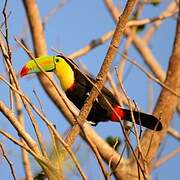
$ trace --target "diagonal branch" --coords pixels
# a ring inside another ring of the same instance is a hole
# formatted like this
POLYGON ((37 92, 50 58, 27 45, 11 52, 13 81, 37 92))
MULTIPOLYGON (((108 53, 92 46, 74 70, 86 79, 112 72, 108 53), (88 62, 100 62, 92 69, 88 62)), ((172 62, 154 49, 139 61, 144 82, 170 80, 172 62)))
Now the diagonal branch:
MULTIPOLYGON (((109 70, 109 68, 116 54, 116 50, 113 48, 116 47, 116 49, 119 45, 122 35, 123 32, 128 21, 128 19, 132 11, 134 6, 135 6, 136 0, 131 0, 127 2, 125 9, 123 13, 119 18, 112 40, 103 63, 96 79, 96 81, 95 85, 92 89, 89 96, 86 100, 83 107, 82 108, 77 119, 82 130, 84 131, 83 126, 84 123, 90 111, 93 104, 93 103, 99 94, 98 90, 97 89, 101 90, 103 86, 106 79, 107 74, 109 70)), ((105 173, 104 170, 103 173, 105 173)))
POLYGON ((0 103, 0 110, 2 114, 3 112, 3 115, 7 118, 17 131, 22 137, 31 149, 35 152, 40 155, 41 153, 40 154, 39 149, 36 143, 32 138, 25 130, 18 120, 14 115, 6 106, 1 100, 0 103))
POLYGON ((9 166, 14 180, 18 180, 17 179, 13 166, 13 164, 9 159, 4 148, 3 147, 3 146, 0 142, 0 148, 2 152, 3 157, 4 157, 7 162, 9 166))
POLYGON ((80 122, 84 121, 84 119, 86 119, 90 111, 93 104, 99 93, 97 90, 97 87, 100 91, 101 90, 103 86, 106 79, 106 76, 109 70, 109 68, 116 54, 116 50, 113 48, 116 47, 116 49, 119 45, 122 35, 123 32, 128 21, 128 19, 131 13, 136 2, 136 0, 132 0, 127 2, 125 9, 123 13, 119 18, 112 40, 110 45, 103 63, 100 71, 96 79, 95 87, 92 89, 89 96, 85 102, 85 103, 80 113, 78 118, 80 122))

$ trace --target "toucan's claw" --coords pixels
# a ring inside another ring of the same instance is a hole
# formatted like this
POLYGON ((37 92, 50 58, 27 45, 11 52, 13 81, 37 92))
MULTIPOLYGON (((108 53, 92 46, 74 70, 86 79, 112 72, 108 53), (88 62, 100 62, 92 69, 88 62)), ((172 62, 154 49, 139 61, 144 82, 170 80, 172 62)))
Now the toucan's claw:
POLYGON ((87 121, 87 123, 93 126, 96 126, 98 124, 95 122, 91 121, 87 121))

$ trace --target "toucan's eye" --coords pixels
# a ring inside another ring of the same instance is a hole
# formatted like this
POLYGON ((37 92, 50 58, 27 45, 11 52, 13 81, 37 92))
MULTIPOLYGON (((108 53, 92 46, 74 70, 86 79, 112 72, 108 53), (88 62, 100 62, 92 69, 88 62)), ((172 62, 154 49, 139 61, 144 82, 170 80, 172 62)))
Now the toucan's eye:
POLYGON ((58 63, 59 61, 59 59, 54 60, 58 63))

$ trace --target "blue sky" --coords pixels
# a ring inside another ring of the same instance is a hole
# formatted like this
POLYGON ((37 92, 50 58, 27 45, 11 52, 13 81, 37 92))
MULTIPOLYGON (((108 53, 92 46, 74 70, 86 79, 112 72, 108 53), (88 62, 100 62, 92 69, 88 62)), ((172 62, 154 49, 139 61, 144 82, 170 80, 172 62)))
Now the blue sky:
MULTIPOLYGON (((65 54, 69 54, 83 47, 92 40, 97 38, 116 27, 112 19, 104 6, 103 1, 71 0, 55 15, 51 18, 45 28, 45 32, 49 54, 55 54, 50 48, 56 48, 60 50, 65 54)), ((13 65, 17 73, 21 68, 28 58, 26 54, 22 49, 18 47, 14 40, 14 37, 20 37, 25 30, 26 34, 25 40, 32 49, 31 39, 29 35, 24 9, 21 1, 8 0, 8 12, 12 11, 9 20, 10 44, 12 48, 13 65)), ((35 75, 27 78, 20 79, 21 86, 26 95, 30 97, 34 104, 38 104, 32 92, 34 88, 42 101, 43 107, 49 119, 54 122, 61 133, 65 132, 70 125, 64 120, 61 114, 51 102, 44 92, 35 75)), ((164 69, 166 70, 168 66, 168 61, 171 53, 175 29, 175 19, 167 19, 155 33, 150 43, 150 46, 155 56, 164 69)), ((129 64, 126 66, 125 73, 131 66, 131 70, 126 78, 124 85, 129 97, 135 100, 141 110, 146 111, 148 110, 147 94, 148 92, 147 78, 141 71, 129 64)), ((80 59, 88 68, 89 72, 95 75, 97 74, 104 58, 108 47, 109 41, 107 43, 95 49, 85 56, 81 57, 80 59)), ((157 177, 164 180, 169 179, 180 179, 179 167, 177 162, 180 162, 180 157, 178 155, 153 172, 152 178, 155 179, 157 177)), ((22 178, 23 176, 21 162, 18 157, 20 155, 19 148, 15 149, 13 144, 3 138, 1 138, 7 150, 17 172, 18 178, 22 178)), ((82 141, 78 140, 81 145, 81 151, 86 157, 84 161, 88 161, 93 166, 94 172, 91 168, 85 167, 86 172, 93 172, 91 173, 86 173, 94 179, 99 175, 99 168, 91 153, 88 153, 89 149, 82 141), (82 152, 85 146, 86 151, 82 152)), ((105 138, 109 135, 122 136, 120 128, 117 124, 109 123, 101 123, 95 128, 100 135, 105 138)), ((141 18, 152 17, 156 16, 171 2, 168 0, 156 7, 148 5, 142 13, 141 18)), ((45 1, 39 0, 37 1, 40 11, 41 17, 44 18, 47 14, 59 1, 57 0, 45 1)), ((167 137, 165 148, 164 147, 162 154, 165 154, 175 149, 180 144, 171 137, 167 137)), ((9 168, 4 160, 3 160, 0 166, 0 179, 12 179, 9 168)), ((15 132, 12 127, 8 124, 5 118, 0 113, 0 128, 6 129, 9 132, 17 137, 15 132)), ((129 56, 136 59, 137 62, 148 69, 140 56, 132 46, 129 50, 129 56)), ((7 88, 4 84, 0 83, 0 98, 8 105, 9 102, 7 98, 7 88)), ((161 88, 153 82, 152 84, 154 96, 153 101, 153 106, 155 104, 161 88)), ((175 129, 180 130, 178 124, 179 116, 175 115, 172 125, 175 129)), ((27 130, 28 129, 32 129, 31 125, 25 112, 27 130)), ((0 73, 5 75, 1 57, 0 66, 0 73)), ((37 118, 41 129, 46 130, 42 122, 37 118)), ((49 143, 47 134, 45 132, 44 137, 47 143, 49 143)), ((37 171, 37 165, 33 163, 34 167, 33 170, 37 171)), ((3 17, 0 13, 0 22, 3 22, 3 17)), ((0 9, 2 9, 3 1, 0 1, 0 9)), ((121 57, 117 56, 116 62, 121 57)), ((72 179, 79 179, 76 176, 72 179)), ((119 5, 119 0, 115 2, 119 5)), ((80 158, 85 158, 81 154, 80 158)), ((29 132, 34 136, 33 132, 29 132)), ((121 6, 123 6, 124 0, 121 6)))

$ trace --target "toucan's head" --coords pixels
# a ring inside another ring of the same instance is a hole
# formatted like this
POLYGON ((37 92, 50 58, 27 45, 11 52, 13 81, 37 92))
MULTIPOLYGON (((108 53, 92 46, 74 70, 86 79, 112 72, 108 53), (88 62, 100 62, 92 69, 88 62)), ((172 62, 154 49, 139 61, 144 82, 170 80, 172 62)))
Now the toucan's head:
POLYGON ((25 64, 20 73, 21 78, 22 77, 26 75, 34 73, 38 73, 42 71, 41 69, 42 69, 47 72, 54 72, 60 81, 62 87, 65 91, 71 87, 73 85, 74 81, 74 73, 72 69, 68 63, 66 62, 66 58, 63 56, 43 56, 30 60, 25 64))
POLYGON ((52 72, 52 71, 56 70, 56 68, 57 64, 61 62, 61 61, 65 61, 63 57, 59 56, 43 56, 41 57, 40 57, 30 60, 25 64, 20 73, 21 78, 22 77, 29 74, 41 72, 41 68, 44 70, 44 71, 48 72, 52 72), (38 67, 42 67, 40 68, 38 67))

